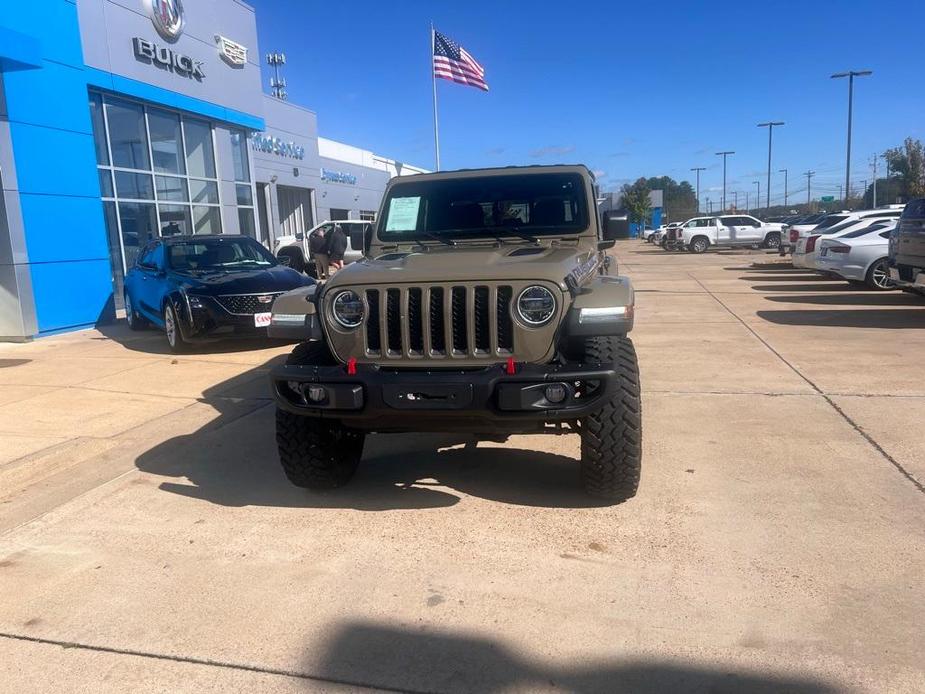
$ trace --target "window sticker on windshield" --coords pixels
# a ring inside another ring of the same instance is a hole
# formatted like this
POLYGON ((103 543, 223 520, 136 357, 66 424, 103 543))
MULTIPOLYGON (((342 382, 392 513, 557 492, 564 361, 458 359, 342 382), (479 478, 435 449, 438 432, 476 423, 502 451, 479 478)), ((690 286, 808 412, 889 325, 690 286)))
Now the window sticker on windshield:
POLYGON ((416 229, 421 197, 417 196, 415 197, 391 197, 386 227, 387 232, 413 231, 416 229))

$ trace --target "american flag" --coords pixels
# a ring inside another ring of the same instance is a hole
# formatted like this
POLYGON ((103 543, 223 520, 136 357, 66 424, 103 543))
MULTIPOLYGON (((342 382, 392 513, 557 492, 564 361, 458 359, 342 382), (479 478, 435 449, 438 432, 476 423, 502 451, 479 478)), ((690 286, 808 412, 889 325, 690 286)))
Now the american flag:
POLYGON ((446 79, 462 84, 476 87, 485 91, 489 89, 484 79, 485 70, 468 52, 457 43, 438 32, 434 30, 433 39, 433 68, 435 77, 446 79))

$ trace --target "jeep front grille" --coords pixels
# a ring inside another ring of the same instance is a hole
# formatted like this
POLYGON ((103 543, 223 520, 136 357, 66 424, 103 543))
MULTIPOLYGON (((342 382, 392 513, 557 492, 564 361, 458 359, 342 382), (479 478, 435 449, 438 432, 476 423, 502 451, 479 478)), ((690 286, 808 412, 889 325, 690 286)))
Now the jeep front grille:
POLYGON ((400 358, 480 357, 507 356, 513 352, 513 325, 511 316, 512 286, 460 286, 446 285, 442 286, 419 286, 365 290, 368 315, 363 327, 365 348, 368 356, 400 358))

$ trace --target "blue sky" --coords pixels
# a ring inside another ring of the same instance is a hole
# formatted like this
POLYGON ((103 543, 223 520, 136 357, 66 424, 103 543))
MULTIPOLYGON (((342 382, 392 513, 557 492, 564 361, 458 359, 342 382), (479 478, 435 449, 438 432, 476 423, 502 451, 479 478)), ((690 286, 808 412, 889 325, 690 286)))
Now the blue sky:
POLYGON ((768 131, 755 126, 766 119, 787 121, 774 132, 772 202, 783 200, 783 175, 776 170, 788 167, 792 200, 806 201, 805 170, 814 169, 813 194, 837 194, 844 177, 848 81, 828 79, 833 72, 872 68, 874 76, 856 79, 852 168, 853 185, 870 178, 869 157, 911 136, 925 139, 925 95, 920 31, 925 22, 925 2, 744 3, 740 1, 634 3, 490 2, 295 2, 284 0, 248 0, 257 9, 260 49, 286 52, 289 100, 317 111, 320 134, 421 166, 433 167, 432 101, 429 23, 460 43, 486 67, 489 93, 438 79, 442 168, 580 162, 598 171, 608 189, 640 176, 666 175, 694 181, 690 168, 702 165, 701 195, 718 201, 722 180, 720 150, 735 150, 729 161, 729 190, 755 192, 755 179, 765 186, 768 131))

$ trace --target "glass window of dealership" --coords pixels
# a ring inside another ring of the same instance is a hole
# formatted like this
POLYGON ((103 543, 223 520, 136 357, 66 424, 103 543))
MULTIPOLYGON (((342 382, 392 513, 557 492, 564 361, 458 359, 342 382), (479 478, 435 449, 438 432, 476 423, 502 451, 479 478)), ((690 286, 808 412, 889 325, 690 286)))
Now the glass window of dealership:
POLYGON ((141 248, 153 238, 183 234, 216 234, 235 227, 243 234, 258 238, 255 216, 253 183, 248 153, 247 134, 244 130, 226 126, 217 129, 210 121, 152 104, 91 90, 89 101, 105 220, 113 264, 116 297, 121 298, 123 273, 132 266, 141 248), (230 152, 234 182, 232 188, 220 185, 218 151, 230 152), (223 217, 235 213, 236 226, 223 217), (226 195, 233 191, 233 200, 222 200, 224 190, 226 195), (227 138, 226 147, 219 146, 219 137, 227 138))

